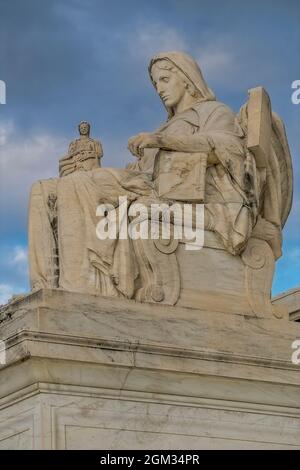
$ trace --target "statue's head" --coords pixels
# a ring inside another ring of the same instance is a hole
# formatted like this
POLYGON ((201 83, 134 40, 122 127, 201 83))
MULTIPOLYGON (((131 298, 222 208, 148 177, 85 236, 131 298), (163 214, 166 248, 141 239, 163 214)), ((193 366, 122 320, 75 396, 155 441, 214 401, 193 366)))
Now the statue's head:
POLYGON ((161 53, 152 58, 149 67, 149 71, 151 79, 165 106, 170 116, 174 114, 174 110, 182 100, 188 100, 188 102, 214 100, 215 96, 207 86, 197 63, 187 54, 180 52, 168 52, 161 53))
POLYGON ((169 60, 161 59, 154 63, 151 69, 151 74, 153 83, 159 95, 167 108, 175 108, 184 98, 189 97, 194 98, 194 100, 200 99, 201 95, 200 93, 189 79, 174 65, 169 60))
POLYGON ((78 128, 80 135, 85 135, 89 136, 90 132, 90 124, 86 121, 81 121, 78 126, 78 128))

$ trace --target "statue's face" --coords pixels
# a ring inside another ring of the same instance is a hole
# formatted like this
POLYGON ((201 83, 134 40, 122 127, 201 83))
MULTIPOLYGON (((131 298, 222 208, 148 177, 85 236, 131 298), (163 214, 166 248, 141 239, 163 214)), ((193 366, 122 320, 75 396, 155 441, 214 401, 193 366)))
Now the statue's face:
POLYGON ((89 135, 89 133, 90 129, 88 124, 86 123, 81 123, 79 127, 80 136, 81 135, 89 135))
POLYGON ((173 71, 167 70, 160 68, 158 64, 154 64, 151 71, 152 78, 157 91, 161 98, 164 102, 167 107, 172 108, 176 107, 181 101, 187 92, 185 83, 180 76, 180 75, 173 71))

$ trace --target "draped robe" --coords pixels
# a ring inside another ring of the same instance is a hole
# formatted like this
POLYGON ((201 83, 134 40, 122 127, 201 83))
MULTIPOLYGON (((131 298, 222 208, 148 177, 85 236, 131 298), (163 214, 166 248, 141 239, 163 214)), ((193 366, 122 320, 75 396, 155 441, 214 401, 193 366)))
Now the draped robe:
MULTIPOLYGON (((29 228, 30 278, 33 288, 50 287, 58 287, 68 290, 94 294, 124 296, 130 298, 134 297, 139 271, 139 261, 135 254, 134 241, 129 238, 100 240, 96 234, 96 227, 99 219, 96 215, 97 205, 102 204, 111 204, 118 209, 119 197, 125 195, 130 203, 141 200, 145 202, 158 201, 156 178, 158 161, 167 150, 148 151, 143 159, 126 169, 100 168, 88 171, 78 171, 63 177, 40 181, 33 185, 30 199, 29 228), (56 254, 57 264, 53 263, 56 254)), ((241 130, 236 122, 234 113, 223 104, 216 101, 202 101, 180 114, 174 116, 158 130, 161 134, 192 135, 198 134, 200 139, 208 139, 219 163, 207 167, 206 178, 205 207, 206 228, 215 232, 229 252, 236 255, 242 251, 250 235, 255 219, 247 197, 245 186, 245 154, 241 130)))

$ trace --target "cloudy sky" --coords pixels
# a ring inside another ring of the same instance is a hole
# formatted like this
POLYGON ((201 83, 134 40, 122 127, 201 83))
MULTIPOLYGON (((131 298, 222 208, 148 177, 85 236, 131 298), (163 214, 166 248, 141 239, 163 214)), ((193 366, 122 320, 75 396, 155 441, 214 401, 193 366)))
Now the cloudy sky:
POLYGON ((27 268, 27 209, 30 186, 36 180, 58 175, 58 158, 65 154, 69 141, 76 137, 76 125, 81 119, 92 122, 92 135, 101 139, 104 149, 103 166, 123 167, 132 158, 126 149, 128 137, 142 131, 151 131, 165 120, 165 112, 148 78, 147 67, 151 55, 164 50, 183 50, 194 56, 198 61, 209 84, 219 99, 237 111, 246 99, 248 89, 260 85, 267 89, 271 97, 273 108, 284 119, 293 157, 295 187, 293 208, 284 231, 284 255, 277 264, 273 290, 274 294, 300 285, 300 136, 300 105, 291 104, 292 82, 300 78, 300 0, 225 0, 37 0, 0 0, 0 79, 5 81, 7 89, 6 105, 0 105, 1 198, 0 303, 5 302, 12 294, 28 291, 27 268))

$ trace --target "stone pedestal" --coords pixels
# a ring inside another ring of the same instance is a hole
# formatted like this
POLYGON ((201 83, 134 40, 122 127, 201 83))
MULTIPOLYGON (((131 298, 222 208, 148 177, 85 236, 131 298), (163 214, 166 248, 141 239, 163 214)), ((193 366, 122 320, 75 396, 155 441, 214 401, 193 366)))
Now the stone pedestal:
POLYGON ((300 448, 300 365, 293 365, 291 343, 300 337, 300 324, 283 319, 261 318, 239 314, 228 314, 217 311, 143 304, 125 300, 91 296, 56 290, 41 290, 15 302, 1 315, 0 334, 6 345, 6 363, 0 368, 0 449, 259 449, 300 448))

